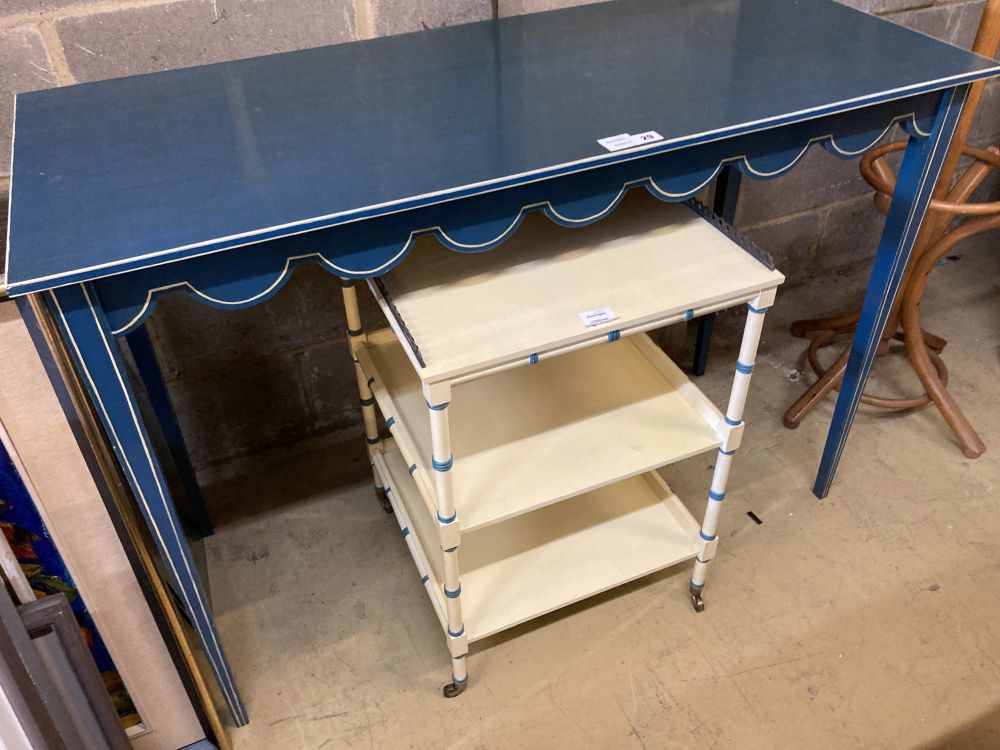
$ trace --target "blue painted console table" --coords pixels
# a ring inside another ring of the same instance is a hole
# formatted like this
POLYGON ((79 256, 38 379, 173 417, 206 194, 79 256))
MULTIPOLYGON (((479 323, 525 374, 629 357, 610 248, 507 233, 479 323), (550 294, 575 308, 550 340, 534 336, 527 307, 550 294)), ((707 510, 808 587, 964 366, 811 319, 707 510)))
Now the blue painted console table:
POLYGON ((731 217, 739 175, 772 179, 790 169, 814 142, 843 158, 859 156, 899 122, 910 136, 814 490, 820 498, 827 494, 886 321, 970 82, 1000 74, 996 63, 826 0, 622 0, 584 7, 26 94, 17 97, 7 268, 10 295, 41 294, 62 328, 182 602, 201 639, 237 725, 248 719, 123 364, 118 338, 138 331, 160 295, 178 289, 221 308, 250 306, 276 293, 297 264, 316 263, 342 278, 380 275, 402 260, 417 235, 432 234, 456 252, 494 249, 513 233, 526 212, 537 211, 566 226, 582 226, 607 216, 629 188, 643 188, 666 202, 689 198, 721 176, 716 209, 731 217))

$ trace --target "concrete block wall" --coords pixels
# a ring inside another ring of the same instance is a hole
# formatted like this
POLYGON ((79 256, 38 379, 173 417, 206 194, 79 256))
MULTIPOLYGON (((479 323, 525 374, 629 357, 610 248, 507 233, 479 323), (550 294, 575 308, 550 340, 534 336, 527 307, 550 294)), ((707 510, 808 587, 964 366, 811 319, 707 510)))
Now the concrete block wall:
MULTIPOLYGON (((0 244, 5 236, 11 118, 14 92, 265 54, 579 4, 582 0, 0 0, 0 231, 0 244)), ((162 299, 149 325, 196 466, 202 467, 328 432, 360 433, 355 386, 347 348, 338 281, 318 268, 302 268, 282 292, 266 303, 243 311, 221 311, 203 305, 180 293, 162 299)), ((736 224, 773 253, 792 284, 844 266, 866 269, 881 225, 854 161, 842 161, 815 147, 787 177, 769 182, 746 181, 736 224)), ((863 11, 875 13, 962 46, 970 45, 982 6, 982 0, 844 0, 863 11)), ((1000 88, 994 85, 987 91, 976 140, 1000 142, 1000 88)), ((364 314, 370 323, 380 317, 375 305, 367 302, 364 314)))
MULTIPOLYGON (((800 164, 784 177, 769 181, 744 180, 735 225, 774 255, 776 262, 792 284, 830 272, 850 268, 867 269, 881 230, 882 218, 872 206, 870 189, 859 175, 857 161, 840 159, 815 146, 800 164)), ((982 1, 929 3, 924 0, 844 0, 846 4, 868 12, 875 12, 895 22, 966 48, 971 47, 983 8, 982 1)), ((988 87, 983 99, 976 128, 969 140, 979 144, 1000 142, 1000 84, 994 80, 988 87)), ((995 179, 983 187, 982 193, 998 193, 995 179)))

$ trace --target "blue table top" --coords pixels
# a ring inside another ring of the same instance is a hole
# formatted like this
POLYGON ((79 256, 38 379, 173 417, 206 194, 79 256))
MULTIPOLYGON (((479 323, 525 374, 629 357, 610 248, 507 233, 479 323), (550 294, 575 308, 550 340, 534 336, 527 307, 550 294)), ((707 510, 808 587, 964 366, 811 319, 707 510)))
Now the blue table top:
POLYGON ((250 59, 22 94, 17 97, 7 267, 10 294, 35 291, 471 194, 939 89, 1000 73, 997 63, 827 0, 620 0, 588 6, 250 59), (656 139, 609 152, 598 139, 651 132, 656 139))

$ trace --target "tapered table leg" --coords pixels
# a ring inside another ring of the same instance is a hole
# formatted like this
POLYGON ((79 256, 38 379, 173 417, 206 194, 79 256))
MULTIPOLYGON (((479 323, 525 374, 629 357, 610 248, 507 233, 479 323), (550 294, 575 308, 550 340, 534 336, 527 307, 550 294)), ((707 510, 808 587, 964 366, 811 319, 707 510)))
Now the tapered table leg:
POLYGON ((220 639, 211 607, 198 575, 171 496, 139 410, 118 345, 112 334, 99 297, 90 283, 63 286, 46 293, 45 298, 75 360, 142 514, 164 563, 167 577, 197 635, 236 725, 240 727, 249 721, 220 639))
POLYGON ((142 325, 125 336, 140 378, 146 390, 150 403, 158 421, 187 500, 187 506, 178 506, 179 511, 187 510, 201 537, 211 536, 214 532, 210 516, 204 503, 187 447, 156 358, 146 325, 142 325))
POLYGON ((903 276, 957 124, 968 89, 966 85, 942 92, 931 134, 927 137, 911 136, 905 152, 893 198, 887 216, 847 364, 844 378, 813 490, 817 498, 825 498, 828 494, 879 345, 883 331, 893 310, 903 276))

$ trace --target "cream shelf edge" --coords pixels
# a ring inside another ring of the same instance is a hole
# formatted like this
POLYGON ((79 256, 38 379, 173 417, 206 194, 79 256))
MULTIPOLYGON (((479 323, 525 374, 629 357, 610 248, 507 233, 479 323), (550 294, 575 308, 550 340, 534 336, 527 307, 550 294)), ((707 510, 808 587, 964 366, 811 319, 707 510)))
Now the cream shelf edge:
MULTIPOLYGON (((604 346, 588 348, 526 368, 511 370, 453 387, 450 407, 455 503, 465 533, 719 447, 721 413, 644 333, 604 346)), ((422 386, 396 337, 388 330, 372 333, 358 354, 363 369, 373 381, 371 388, 408 464, 417 466, 419 479, 432 477, 431 438, 422 386)), ((435 508, 432 480, 423 485, 429 513, 435 508)))

